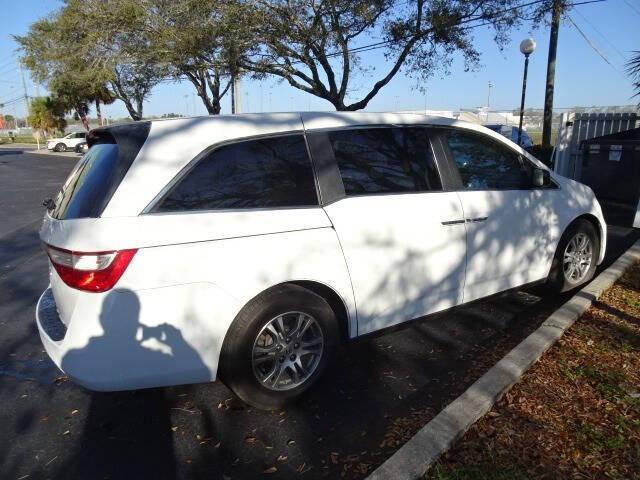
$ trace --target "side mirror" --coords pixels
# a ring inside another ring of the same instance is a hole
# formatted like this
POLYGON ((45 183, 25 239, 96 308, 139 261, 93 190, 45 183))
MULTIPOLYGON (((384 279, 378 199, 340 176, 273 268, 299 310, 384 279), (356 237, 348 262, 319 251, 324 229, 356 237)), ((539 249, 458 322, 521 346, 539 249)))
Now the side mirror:
POLYGON ((532 182, 534 187, 541 187, 546 186, 550 184, 550 176, 549 171, 541 168, 534 168, 533 173, 532 182))

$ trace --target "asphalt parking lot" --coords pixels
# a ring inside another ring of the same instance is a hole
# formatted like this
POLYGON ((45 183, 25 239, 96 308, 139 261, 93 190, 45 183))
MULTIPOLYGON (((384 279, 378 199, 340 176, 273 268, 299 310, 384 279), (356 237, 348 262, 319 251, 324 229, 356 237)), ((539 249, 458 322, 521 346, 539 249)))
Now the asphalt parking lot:
MULTIPOLYGON (((261 412, 242 406, 221 383, 117 393, 93 393, 74 385, 52 365, 41 346, 34 320, 35 302, 48 283, 46 258, 40 247, 37 232, 43 213, 42 200, 54 194, 78 158, 33 154, 6 146, 0 149, 0 369, 0 477, 4 479, 65 478, 95 479, 164 478, 251 479, 268 475, 275 478, 361 478, 392 454, 403 442, 537 326, 566 299, 538 297, 534 292, 513 292, 472 304, 446 314, 411 323, 407 328, 347 344, 315 390, 300 403, 282 411, 261 412)), ((611 227, 607 265, 639 237, 637 232, 627 228, 611 227)))

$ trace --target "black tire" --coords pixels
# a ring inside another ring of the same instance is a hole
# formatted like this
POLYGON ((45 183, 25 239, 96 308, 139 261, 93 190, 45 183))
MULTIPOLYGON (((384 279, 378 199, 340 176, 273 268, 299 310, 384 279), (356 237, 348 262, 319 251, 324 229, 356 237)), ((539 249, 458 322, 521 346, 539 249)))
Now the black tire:
POLYGON ((263 410, 271 410, 280 408, 286 404, 297 399, 312 387, 327 367, 339 341, 339 331, 335 313, 325 299, 311 291, 299 286, 287 284, 270 289, 248 303, 234 320, 225 338, 222 350, 220 378, 243 402, 263 410), (252 361, 253 344, 265 325, 278 316, 287 312, 302 312, 313 317, 321 329, 323 337, 323 347, 321 356, 314 371, 300 386, 287 390, 273 390, 262 384, 254 373, 252 361))
POLYGON ((592 279, 595 272, 600 251, 600 239, 595 227, 592 223, 585 219, 578 219, 567 227, 559 243, 553 260, 551 269, 545 286, 547 291, 551 293, 564 293, 575 289, 586 283, 592 279), (565 250, 570 241, 578 234, 585 234, 589 239, 592 246, 592 258, 591 263, 584 277, 576 281, 571 281, 565 274, 563 266, 563 262, 565 250))
POLYGON ((66 145, 63 143, 59 143, 55 145, 54 150, 56 152, 65 152, 66 150, 66 145))

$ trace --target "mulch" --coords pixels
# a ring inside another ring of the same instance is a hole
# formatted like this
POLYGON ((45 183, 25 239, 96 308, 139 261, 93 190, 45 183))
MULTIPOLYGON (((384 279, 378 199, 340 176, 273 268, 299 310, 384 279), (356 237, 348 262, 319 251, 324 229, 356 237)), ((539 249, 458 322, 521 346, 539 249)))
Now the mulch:
POLYGON ((426 475, 426 479, 456 480, 479 479, 640 479, 640 264, 636 264, 600 298, 494 407, 491 411, 471 428, 453 449, 444 456, 426 475))

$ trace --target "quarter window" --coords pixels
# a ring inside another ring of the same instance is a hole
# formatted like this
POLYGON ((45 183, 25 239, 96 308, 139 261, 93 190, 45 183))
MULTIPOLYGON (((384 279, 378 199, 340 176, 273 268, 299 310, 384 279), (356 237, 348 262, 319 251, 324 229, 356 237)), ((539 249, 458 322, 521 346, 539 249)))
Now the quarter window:
POLYGON ((526 189, 531 187, 530 170, 521 160, 518 154, 490 139, 464 132, 453 130, 448 133, 448 144, 455 162, 459 170, 464 189, 471 190, 492 190, 499 189, 503 190, 526 189))
POLYGON ((169 193, 159 204, 156 210, 160 212, 249 208, 292 207, 314 205, 318 204, 312 167, 307 151, 303 135, 297 134, 241 142, 221 147, 207 154, 169 193))
POLYGON ((351 129, 329 132, 329 139, 342 178, 346 196, 354 195, 432 191, 442 189, 429 141, 427 130, 420 127, 402 128, 386 128, 351 129))

